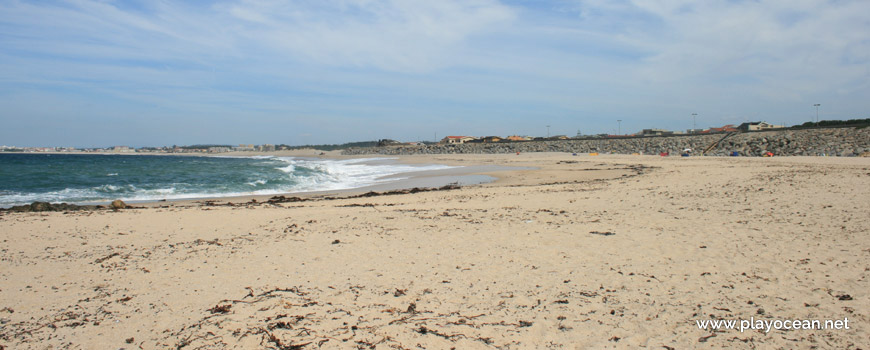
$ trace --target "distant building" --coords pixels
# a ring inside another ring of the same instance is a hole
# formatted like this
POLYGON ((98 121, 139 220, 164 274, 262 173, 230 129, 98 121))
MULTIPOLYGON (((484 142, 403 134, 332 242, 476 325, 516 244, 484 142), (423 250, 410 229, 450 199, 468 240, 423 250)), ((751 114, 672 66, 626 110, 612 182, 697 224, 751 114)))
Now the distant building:
POLYGON ((208 149, 208 153, 222 153, 229 152, 232 150, 228 147, 209 147, 208 149))
POLYGON ((271 144, 265 144, 257 147, 258 151, 263 152, 271 152, 275 151, 275 145, 271 144))
POLYGON ((642 136, 656 136, 669 135, 673 134, 673 132, 668 130, 662 129, 643 129, 640 134, 642 136))
POLYGON ((443 144, 460 144, 475 140, 475 138, 474 137, 466 136, 448 136, 441 140, 442 145, 443 144))
POLYGON ((721 127, 708 129, 709 133, 729 132, 735 132, 740 131, 733 125, 729 124, 721 127))
POLYGON ((741 131, 756 131, 774 129, 784 128, 784 125, 775 125, 764 122, 758 121, 760 122, 746 122, 739 125, 737 129, 741 131))
POLYGON ((112 150, 115 152, 124 153, 131 153, 136 151, 132 148, 128 146, 114 146, 112 150))
POLYGON ((478 138, 473 140, 467 141, 465 142, 474 143, 494 143, 501 142, 503 138, 496 136, 485 136, 487 137, 478 138))
POLYGON ((507 137, 506 140, 511 141, 527 141, 531 139, 530 137, 524 136, 513 135, 507 137))
POLYGON ((249 145, 244 144, 240 144, 239 146, 233 148, 235 152, 236 151, 253 151, 255 150, 253 146, 254 145, 248 144, 249 145))

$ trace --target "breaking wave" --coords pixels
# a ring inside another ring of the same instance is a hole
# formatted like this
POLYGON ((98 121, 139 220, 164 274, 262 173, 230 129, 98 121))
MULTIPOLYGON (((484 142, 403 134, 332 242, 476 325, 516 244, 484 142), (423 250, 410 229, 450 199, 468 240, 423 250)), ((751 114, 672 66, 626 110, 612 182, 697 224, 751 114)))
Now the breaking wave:
POLYGON ((26 204, 36 201, 78 203, 102 203, 117 199, 128 201, 144 201, 276 194, 351 189, 401 180, 403 173, 451 168, 443 165, 415 165, 399 164, 387 158, 376 158, 333 160, 267 156, 245 157, 189 157, 64 155, 24 162, 32 166, 15 169, 16 162, 9 163, 4 157, 0 157, 0 163, 10 174, 14 172, 25 180, 16 182, 15 176, 0 183, 0 207, 26 204), (34 171, 34 162, 44 168, 61 169, 63 171, 41 172, 34 171), (28 174, 39 181, 26 181, 26 174, 19 174, 23 169, 28 169, 38 174, 28 174))

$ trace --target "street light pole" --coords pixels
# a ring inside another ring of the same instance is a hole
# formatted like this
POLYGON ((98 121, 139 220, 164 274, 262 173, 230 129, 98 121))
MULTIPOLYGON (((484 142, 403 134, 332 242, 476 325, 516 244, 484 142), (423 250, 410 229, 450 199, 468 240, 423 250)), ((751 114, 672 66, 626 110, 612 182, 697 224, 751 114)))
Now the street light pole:
POLYGON ((695 133, 696 131, 696 116, 699 114, 695 113, 692 113, 693 120, 693 124, 692 133, 695 133))
POLYGON ((814 105, 816 108, 817 115, 816 116, 816 123, 818 126, 819 120, 819 110, 820 104, 816 103, 818 104, 814 104, 814 105))
POLYGON ((545 126, 547 127, 547 138, 551 137, 550 136, 550 125, 545 126))
POLYGON ((621 121, 623 120, 617 120, 618 122, 618 135, 621 135, 621 121))

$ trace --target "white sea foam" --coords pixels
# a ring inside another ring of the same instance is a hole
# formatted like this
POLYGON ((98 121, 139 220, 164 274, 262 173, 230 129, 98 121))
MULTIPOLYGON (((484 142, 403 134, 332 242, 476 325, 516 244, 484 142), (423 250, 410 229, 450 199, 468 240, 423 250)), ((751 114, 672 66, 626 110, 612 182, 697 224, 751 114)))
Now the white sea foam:
POLYGON ((286 173, 292 173, 296 170, 295 165, 291 164, 285 167, 276 168, 286 173))
POLYGON ((251 182, 248 182, 245 184, 255 187, 259 185, 265 185, 268 181, 263 179, 259 179, 251 182))
POLYGON ((281 160, 288 163, 297 170, 306 169, 313 170, 310 174, 302 175, 302 171, 294 171, 291 175, 297 184, 292 188, 292 192, 301 192, 349 189, 402 180, 402 177, 386 177, 398 174, 412 172, 446 169, 455 167, 443 165, 411 165, 392 163, 382 163, 390 158, 366 158, 342 160, 324 160, 320 159, 314 160, 285 157, 277 157, 281 160))
MULTIPOLYGON (((75 203, 95 203, 108 202, 117 199, 122 199, 126 201, 147 201, 165 199, 184 199, 244 195, 249 194, 241 192, 236 194, 232 193, 211 193, 207 192, 187 193, 178 193, 176 187, 170 187, 147 190, 137 189, 127 193, 112 195, 103 190, 102 192, 94 189, 68 189, 43 193, 23 193, 17 192, 3 195, 1 206, 9 206, 27 204, 34 202, 49 202, 56 203, 60 202, 75 203)), ((104 185, 103 187, 116 187, 118 186, 104 185)))
MULTIPOLYGON (((406 178, 395 175, 404 173, 455 168, 443 165, 410 165, 387 162, 390 158, 371 158, 340 160, 308 159, 304 158, 263 156, 254 156, 249 158, 277 160, 281 162, 276 169, 281 170, 287 177, 287 185, 250 191, 241 191, 243 184, 222 184, 209 188, 204 188, 200 185, 175 183, 163 188, 149 189, 141 188, 131 184, 119 185, 108 184, 86 189, 69 189, 39 193, 25 193, 6 191, 0 197, 0 206, 10 206, 30 203, 35 201, 79 203, 100 203, 120 199, 127 201, 143 201, 223 197, 253 195, 271 195, 300 192, 343 190, 402 180, 406 178)), ((272 182, 267 178, 260 178, 255 180, 243 183, 256 188, 272 182)))
POLYGON ((75 202, 75 198, 88 198, 100 195, 94 189, 63 189, 63 190, 40 193, 27 193, 15 192, 8 194, 4 194, 2 198, 2 203, 4 206, 9 205, 9 206, 14 205, 27 204, 38 201, 41 202, 75 202))

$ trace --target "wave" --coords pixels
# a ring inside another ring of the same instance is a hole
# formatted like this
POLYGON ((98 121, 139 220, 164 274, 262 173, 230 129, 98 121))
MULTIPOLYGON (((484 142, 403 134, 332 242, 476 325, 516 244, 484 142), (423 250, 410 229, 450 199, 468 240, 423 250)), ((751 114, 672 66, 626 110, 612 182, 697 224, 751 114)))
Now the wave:
MULTIPOLYGON (((311 159, 290 157, 255 156, 242 158, 270 160, 266 162, 253 162, 244 166, 241 173, 215 174, 211 173, 187 174, 187 179, 201 179, 198 183, 194 181, 159 183, 108 183, 85 188, 67 188, 39 193, 3 190, 0 194, 0 206, 11 206, 31 203, 35 201, 78 203, 106 203, 116 199, 128 201, 145 201, 224 197, 252 195, 272 195, 299 192, 307 192, 351 189, 401 180, 405 178, 397 175, 404 173, 455 168, 443 165, 409 165, 392 162, 390 158, 369 158, 338 160, 311 159)), ((200 168, 197 161, 186 163, 195 171, 200 168)), ((116 172, 106 176, 116 176, 116 172)))
POLYGON ((382 163, 396 158, 362 158, 342 160, 312 160, 287 157, 279 157, 275 158, 289 164, 288 168, 293 167, 294 171, 290 175, 297 184, 294 192, 301 192, 349 189, 396 181, 404 179, 391 176, 403 173, 447 169, 456 167, 441 165, 412 165, 388 163, 382 163), (303 174, 300 170, 310 170, 309 174, 303 174))
POLYGON ((292 164, 285 167, 284 167, 275 168, 289 174, 290 173, 292 173, 297 170, 296 169, 295 165, 292 164))
POLYGON ((267 184, 268 180, 259 179, 254 181, 248 182, 245 184, 255 187, 259 185, 263 185, 267 184))

